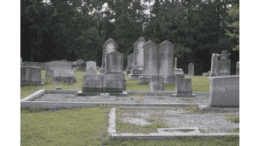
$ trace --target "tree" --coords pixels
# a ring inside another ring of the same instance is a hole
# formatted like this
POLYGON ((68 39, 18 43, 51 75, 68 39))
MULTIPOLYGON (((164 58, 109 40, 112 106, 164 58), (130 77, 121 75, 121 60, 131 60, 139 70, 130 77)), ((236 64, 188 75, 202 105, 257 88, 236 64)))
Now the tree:
POLYGON ((233 48, 232 48, 235 52, 235 50, 239 50, 239 7, 236 5, 232 7, 227 10, 228 15, 231 20, 231 21, 229 24, 227 21, 227 25, 232 29, 230 30, 226 29, 226 35, 230 37, 231 39, 235 40, 237 45, 233 48))

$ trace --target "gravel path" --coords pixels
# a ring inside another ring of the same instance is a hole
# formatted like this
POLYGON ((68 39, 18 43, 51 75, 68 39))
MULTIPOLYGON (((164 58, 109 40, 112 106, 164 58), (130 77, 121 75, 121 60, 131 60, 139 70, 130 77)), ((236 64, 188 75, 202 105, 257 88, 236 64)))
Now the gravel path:
POLYGON ((234 129, 239 128, 239 123, 233 123, 226 120, 226 117, 229 116, 235 115, 239 115, 239 113, 238 112, 234 113, 228 112, 230 113, 203 113, 186 111, 183 107, 173 107, 169 108, 158 108, 150 109, 152 108, 147 108, 139 109, 141 108, 133 109, 121 109, 121 116, 117 117, 120 121, 127 122, 139 125, 150 125, 149 118, 159 119, 163 121, 172 128, 189 127, 197 127, 204 132, 209 133, 218 133, 233 132, 234 129))
POLYGON ((178 98, 166 96, 137 96, 121 97, 107 96, 109 97, 97 96, 77 96, 73 94, 46 94, 41 97, 41 98, 35 100, 40 101, 51 101, 70 102, 101 102, 120 103, 191 103, 204 104, 208 104, 209 100, 209 97, 203 96, 197 96, 194 98, 178 98))

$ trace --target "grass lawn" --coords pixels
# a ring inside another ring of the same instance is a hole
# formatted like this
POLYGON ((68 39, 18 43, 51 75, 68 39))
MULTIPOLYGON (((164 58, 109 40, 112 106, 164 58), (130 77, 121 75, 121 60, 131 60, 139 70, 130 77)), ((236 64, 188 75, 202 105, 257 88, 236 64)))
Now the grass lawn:
MULTIPOLYGON (((28 146, 33 145, 42 146, 40 145, 47 146, 62 145, 85 146, 89 145, 98 146, 104 145, 113 146, 118 146, 122 145, 127 146, 137 145, 158 146, 166 146, 170 145, 187 146, 193 145, 197 146, 208 145, 212 146, 221 145, 229 146, 239 145, 239 136, 231 137, 227 137, 220 139, 214 139, 210 138, 204 139, 196 138, 186 138, 173 140, 155 141, 150 141, 130 140, 126 141, 122 140, 110 140, 108 134, 108 114, 111 108, 101 106, 94 108, 84 108, 52 110, 25 109, 21 109, 21 146, 28 146)), ((84 72, 76 71, 75 75, 77 79, 77 83, 73 85, 54 85, 50 84, 50 80, 45 82, 44 86, 27 86, 21 87, 21 99, 41 89, 55 89, 56 86, 62 86, 62 89, 82 90, 82 80, 84 72)), ((187 78, 192 78, 192 87, 194 92, 209 92, 209 85, 210 81, 207 77, 196 76, 192 77, 184 77, 187 78)), ((149 91, 148 84, 141 84, 136 81, 127 81, 127 91, 149 91)), ((154 129, 166 126, 159 121, 151 119, 154 123, 154 129)), ((175 91, 175 86, 173 85, 165 85, 165 91, 175 91)), ((42 71, 42 78, 45 79, 45 71, 42 71)), ((144 131, 147 127, 142 127, 144 131)))

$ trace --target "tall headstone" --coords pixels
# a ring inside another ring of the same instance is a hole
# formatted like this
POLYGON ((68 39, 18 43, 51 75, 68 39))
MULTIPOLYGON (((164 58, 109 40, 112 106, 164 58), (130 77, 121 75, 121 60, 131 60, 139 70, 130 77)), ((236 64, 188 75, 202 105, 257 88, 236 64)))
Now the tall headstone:
POLYGON ((72 70, 72 63, 67 61, 53 61, 49 62, 46 62, 45 65, 46 72, 45 77, 45 79, 48 79, 49 77, 53 77, 54 71, 55 70, 72 70))
POLYGON ((107 53, 106 56, 106 61, 105 72, 103 73, 108 74, 123 74, 123 62, 124 54, 117 52, 109 52, 111 53, 107 53))
POLYGON ((127 75, 131 73, 131 69, 133 68, 133 55, 135 53, 133 53, 129 55, 128 56, 128 60, 127 64, 126 73, 127 75))
POLYGON ((214 107, 239 107, 239 76, 224 76, 220 77, 213 77, 209 78, 210 80, 210 92, 209 96, 210 96, 209 102, 209 106, 214 107))
POLYGON ((212 56, 211 67, 211 71, 209 75, 211 77, 218 76, 219 75, 218 66, 219 62, 218 64, 218 57, 221 55, 213 53, 212 56))
POLYGON ((188 76, 194 76, 194 64, 192 63, 191 62, 188 66, 188 76))
POLYGON ((167 41, 162 42, 159 46, 159 65, 159 81, 165 84, 175 84, 174 69, 173 63, 174 53, 174 45, 170 42, 166 40, 167 41))
POLYGON ((175 57, 175 62, 174 71, 175 81, 178 77, 179 79, 184 78, 184 73, 182 69, 181 68, 177 68, 177 57, 175 57))
POLYGON ((92 61, 88 61, 87 63, 86 61, 86 74, 91 75, 96 74, 96 62, 92 61))
POLYGON ((105 72, 106 60, 106 54, 108 53, 117 51, 118 46, 115 41, 111 38, 107 40, 103 45, 103 50, 102 63, 102 67, 101 65, 100 72, 101 74, 105 72))
POLYGON ((21 69, 21 86, 30 85, 43 85, 41 75, 41 71, 40 67, 32 66, 22 66, 20 67, 21 69))
POLYGON ((180 78, 176 79, 176 83, 175 90, 176 90, 174 94, 172 95, 175 97, 195 97, 195 96, 192 92, 192 84, 191 79, 178 79, 180 78))
POLYGON ((149 82, 154 78, 158 79, 159 71, 159 60, 158 49, 158 45, 152 41, 150 39, 148 42, 144 44, 144 61, 143 76, 140 76, 139 78, 139 82, 142 83, 149 82))
POLYGON ((239 75, 239 62, 237 62, 236 65, 236 75, 239 75))
POLYGON ((229 76, 231 72, 230 73, 231 67, 231 60, 227 58, 229 57, 227 56, 230 56, 230 53, 227 53, 227 50, 222 50, 222 54, 220 56, 220 60, 218 62, 218 68, 219 76, 229 76))
POLYGON ((146 42, 144 38, 142 37, 141 37, 135 42, 134 46, 134 50, 133 61, 134 65, 131 71, 131 74, 129 75, 129 79, 133 80, 137 80, 139 76, 142 76, 144 65, 144 45, 146 42))

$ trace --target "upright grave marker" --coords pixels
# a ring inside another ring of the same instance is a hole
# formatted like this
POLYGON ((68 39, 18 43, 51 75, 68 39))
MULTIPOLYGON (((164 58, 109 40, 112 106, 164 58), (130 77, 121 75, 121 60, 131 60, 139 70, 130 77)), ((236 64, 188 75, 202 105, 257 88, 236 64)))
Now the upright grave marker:
POLYGON ((32 66, 22 66, 20 67, 21 69, 21 86, 30 85, 43 85, 41 77, 41 71, 40 67, 32 66))
POLYGON ((127 64, 126 73, 127 75, 130 74, 133 67, 133 55, 135 53, 133 53, 129 55, 128 56, 128 60, 127 64))
POLYGON ((220 60, 217 62, 219 63, 218 66, 219 76, 228 76, 230 75, 231 65, 231 60, 227 58, 229 57, 227 56, 230 56, 230 53, 227 53, 227 50, 222 50, 222 54, 220 54, 220 60))
POLYGON ((54 71, 55 70, 72 70, 72 63, 67 61, 53 61, 49 62, 46 62, 45 65, 46 72, 45 77, 45 79, 48 79, 49 77, 53 77, 54 71))
POLYGON ((107 53, 106 56, 106 61, 105 72, 103 73, 108 74, 123 74, 123 60, 124 54, 117 52, 109 52, 111 53, 107 53))
POLYGON ((178 79, 180 78, 176 79, 175 92, 173 95, 175 97, 195 97, 194 93, 193 95, 192 92, 192 84, 191 79, 178 79))
POLYGON ((236 65, 236 75, 239 75, 239 62, 237 62, 236 65))
POLYGON ((192 63, 191 62, 188 66, 188 76, 194 76, 194 64, 192 63))
POLYGON ((117 51, 118 46, 115 41, 111 38, 107 40, 103 45, 103 52, 102 61, 102 65, 100 69, 100 73, 103 74, 105 72, 106 60, 106 54, 108 53, 117 51))
POLYGON ((173 63, 174 53, 174 45, 170 42, 166 40, 167 41, 162 42, 159 46, 159 65, 159 81, 165 84, 175 84, 174 69, 173 63))
POLYGON ((86 74, 91 75, 96 74, 96 62, 92 61, 88 61, 87 63, 86 61, 86 74))
POLYGON ((77 79, 75 77, 75 70, 71 69, 63 69, 59 70, 55 69, 54 72, 53 77, 51 83, 54 84, 64 84, 71 85, 77 82, 77 79))
POLYGON ((209 105, 212 107, 239 107, 239 76, 224 76, 220 77, 211 77, 210 80, 210 96, 209 105))
POLYGON ((149 82, 154 78, 155 80, 153 81, 158 81, 159 68, 159 64, 158 57, 159 59, 158 50, 158 45, 152 41, 150 39, 148 42, 144 44, 144 61, 143 76, 141 76, 139 77, 139 81, 140 83, 149 82))
POLYGON ((218 66, 218 57, 221 55, 213 53, 212 56, 211 66, 211 70, 209 76, 211 77, 218 76, 219 75, 218 66))
POLYGON ((137 80, 139 76, 142 76, 144 65, 144 45, 146 42, 146 40, 142 37, 141 37, 135 42, 134 47, 133 64, 133 68, 132 68, 130 76, 129 74, 129 79, 133 80, 137 80))

